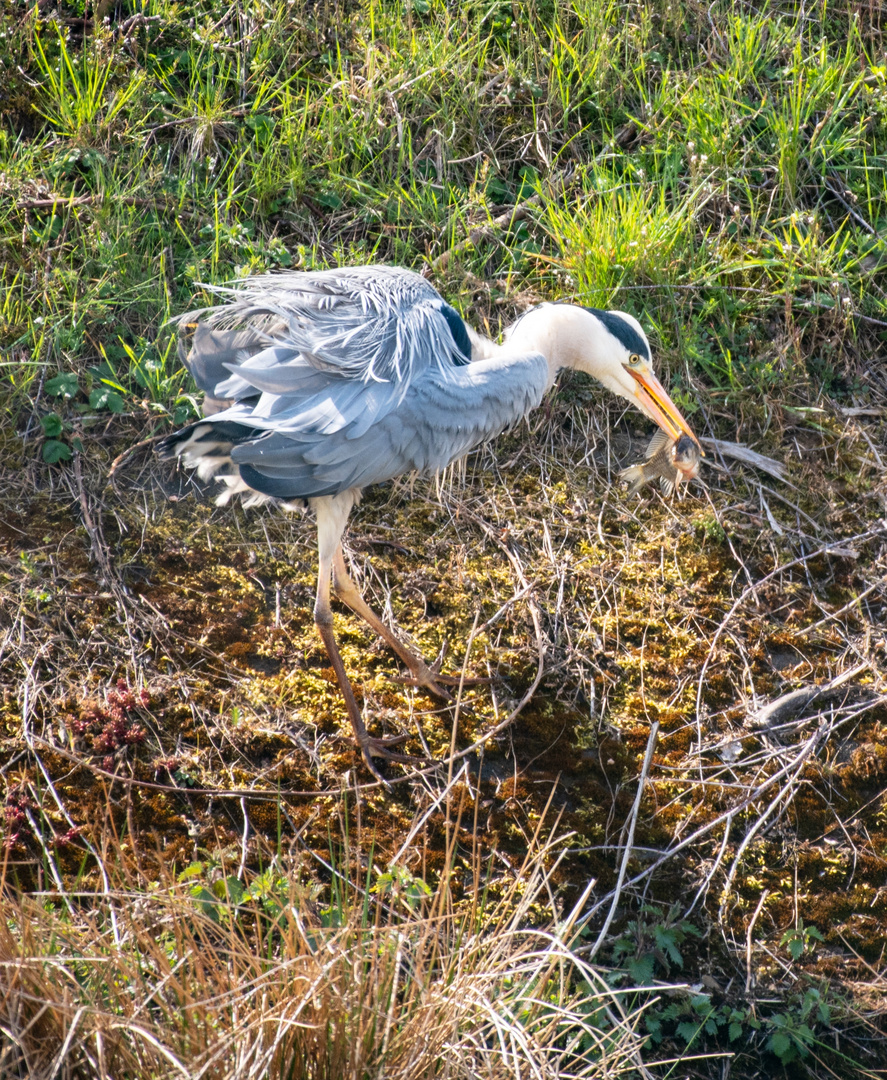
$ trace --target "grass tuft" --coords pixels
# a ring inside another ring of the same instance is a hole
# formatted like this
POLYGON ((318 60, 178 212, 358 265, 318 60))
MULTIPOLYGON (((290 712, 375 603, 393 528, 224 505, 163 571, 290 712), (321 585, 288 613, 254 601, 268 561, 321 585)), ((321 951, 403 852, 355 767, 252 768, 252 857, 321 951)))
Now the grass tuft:
POLYGON ((636 1031, 639 1018, 571 946, 576 913, 565 921, 551 909, 552 877, 567 837, 530 849, 518 873, 501 894, 454 905, 448 867, 433 890, 400 865, 354 877, 348 851, 340 851, 324 885, 303 869, 311 858, 273 859, 263 874, 239 876, 233 863, 197 861, 176 874, 168 865, 149 881, 130 846, 108 847, 103 854, 113 884, 100 895, 78 891, 67 908, 47 898, 6 896, 0 950, 0 1010, 7 1039, 0 1066, 9 1078, 147 1076, 282 1077, 507 1077, 525 1069, 540 1077, 614 1077, 633 1075, 643 1039, 636 1031))

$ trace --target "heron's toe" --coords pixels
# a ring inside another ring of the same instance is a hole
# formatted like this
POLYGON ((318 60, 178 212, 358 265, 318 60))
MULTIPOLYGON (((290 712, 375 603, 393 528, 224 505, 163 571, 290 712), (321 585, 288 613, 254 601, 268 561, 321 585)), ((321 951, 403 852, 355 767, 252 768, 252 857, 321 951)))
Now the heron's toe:
POLYGON ((491 677, 448 675, 436 672, 435 677, 436 682, 444 684, 446 686, 464 686, 468 687, 492 684, 495 680, 491 677))
POLYGON ((364 761, 371 773, 387 787, 388 782, 375 765, 374 758, 379 758, 393 762, 420 766, 429 764, 429 759, 405 753, 396 752, 393 748, 403 743, 409 736, 403 733, 402 735, 383 738, 377 738, 369 736, 356 740, 364 761))
POLYGON ((488 677, 480 677, 442 674, 438 666, 441 661, 437 661, 432 666, 422 663, 413 667, 411 676, 394 676, 391 680, 403 685, 424 688, 433 694, 448 702, 454 702, 454 696, 446 687, 469 687, 490 684, 493 680, 488 677))
MULTIPOLYGON (((454 696, 443 686, 439 683, 447 681, 445 676, 442 680, 440 674, 425 666, 424 671, 414 671, 413 676, 388 676, 392 681, 402 685, 425 689, 436 696, 448 702, 454 701, 454 696)), ((454 683, 460 683, 457 678, 454 683)))

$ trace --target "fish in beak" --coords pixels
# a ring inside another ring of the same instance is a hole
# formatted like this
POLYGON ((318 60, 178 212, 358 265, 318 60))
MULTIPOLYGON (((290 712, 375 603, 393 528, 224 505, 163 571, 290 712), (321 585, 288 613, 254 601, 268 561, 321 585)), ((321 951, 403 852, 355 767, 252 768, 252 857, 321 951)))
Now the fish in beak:
POLYGON ((626 365, 626 369, 638 385, 636 393, 639 407, 647 415, 673 440, 677 440, 683 435, 689 436, 701 451, 699 440, 675 405, 649 365, 638 367, 626 365))

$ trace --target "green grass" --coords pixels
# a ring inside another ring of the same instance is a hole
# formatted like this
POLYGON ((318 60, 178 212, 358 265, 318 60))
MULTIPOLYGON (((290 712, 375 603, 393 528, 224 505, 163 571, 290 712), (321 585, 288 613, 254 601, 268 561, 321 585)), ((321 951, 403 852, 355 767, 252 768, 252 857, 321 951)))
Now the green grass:
POLYGON ((763 342, 748 340, 750 326, 772 321, 777 339, 803 338, 830 354, 816 361, 836 373, 828 390, 841 391, 855 351, 828 344, 837 335, 872 343, 886 314, 879 282, 887 204, 883 158, 887 136, 887 75, 864 10, 819 3, 813 13, 721 3, 705 13, 677 4, 479 4, 452 8, 437 0, 408 3, 246 5, 235 16, 211 3, 175 4, 149 0, 134 16, 91 26, 22 14, 8 23, 1 167, 6 198, 0 216, 4 383, 14 402, 42 370, 80 370, 101 360, 100 343, 116 343, 119 377, 137 395, 124 352, 145 356, 168 317, 192 303, 197 281, 216 282, 268 268, 382 260, 419 266, 460 241, 467 228, 539 188, 544 204, 534 218, 461 255, 441 287, 472 316, 459 276, 472 273, 506 295, 564 296, 629 308, 657 327, 665 354, 714 389, 756 388, 765 369, 792 381, 812 366, 795 355, 774 362, 763 342), (578 172, 563 198, 548 198, 546 178, 571 166, 578 172), (54 210, 26 206, 50 195, 60 198, 54 210))

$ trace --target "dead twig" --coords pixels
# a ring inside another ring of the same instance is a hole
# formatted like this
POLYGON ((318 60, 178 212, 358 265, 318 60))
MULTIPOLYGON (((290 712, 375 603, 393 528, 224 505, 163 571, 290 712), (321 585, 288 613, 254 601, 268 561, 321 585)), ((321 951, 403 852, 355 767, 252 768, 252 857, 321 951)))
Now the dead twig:
POLYGON ((157 23, 162 22, 163 17, 159 15, 147 16, 139 12, 130 16, 117 26, 114 29, 116 33, 124 37, 133 29, 137 27, 147 26, 153 23, 157 23))
POLYGON ((727 902, 744 855, 753 840, 769 821, 772 815, 786 800, 790 801, 801 772, 816 748, 832 731, 837 725, 833 723, 828 725, 821 725, 811 734, 793 760, 787 772, 787 779, 767 805, 747 830, 733 857, 721 894, 718 916, 719 922, 723 923, 727 902))
POLYGON ((605 940, 620 901, 627 870, 627 865, 632 852, 635 830, 641 803, 658 736, 659 722, 654 720, 650 731, 644 760, 638 782, 637 792, 629 820, 628 833, 616 885, 612 893, 612 902, 604 923, 595 942, 590 948, 587 959, 592 960, 605 940))
POLYGON ((108 475, 108 482, 119 495, 116 480, 117 473, 128 460, 139 452, 152 447, 166 437, 166 433, 161 433, 149 438, 139 441, 117 456, 112 463, 108 475))
POLYGON ((787 470, 785 464, 752 450, 743 444, 706 437, 699 439, 703 445, 714 450, 722 455, 752 466, 767 473, 780 481, 787 483, 787 470))
POLYGON ((887 576, 880 578, 860 594, 837 611, 827 615, 812 625, 800 631, 801 634, 808 634, 819 628, 827 623, 838 619, 860 603, 864 599, 876 590, 887 585, 887 576))
MULTIPOLYGON (((866 703, 859 708, 843 716, 838 720, 817 730, 805 741, 797 755, 751 790, 745 798, 710 821, 699 827, 626 882, 624 887, 629 888, 637 885, 651 877, 668 861, 694 845, 724 824, 728 826, 736 818, 752 808, 763 795, 789 776, 789 781, 781 787, 771 806, 777 806, 787 791, 793 787, 799 770, 803 768, 813 750, 830 736, 838 728, 887 699, 878 698, 866 703)), ((587 914, 588 919, 612 900, 613 894, 611 890, 598 900, 587 914)))
POLYGON ((824 685, 801 688, 781 696, 766 706, 760 709, 749 718, 749 726, 753 728, 766 728, 771 730, 777 726, 782 726, 786 720, 793 720, 803 709, 815 702, 823 702, 832 696, 851 679, 869 667, 868 663, 864 662, 847 671, 824 685))
MULTIPOLYGON (((838 188, 825 179, 824 186, 829 193, 839 201, 849 215, 871 236, 878 237, 879 235, 877 231, 848 201, 838 188)), ((836 174, 832 173, 829 176, 835 185, 840 182, 836 174)), ((852 193, 845 192, 852 197, 852 193)))
MULTIPOLYGON (((812 552, 780 565, 755 583, 748 586, 737 599, 722 620, 709 644, 709 648, 698 679, 696 701, 697 724, 701 723, 701 719, 703 704, 702 699, 707 671, 714 656, 716 647, 729 622, 750 596, 767 583, 779 575, 797 566, 805 564, 837 547, 841 544, 847 545, 884 534, 887 529, 887 520, 878 523, 876 527, 837 543, 823 545, 812 552)), ((700 748, 702 743, 700 732, 700 748)))
POLYGON ((57 207, 67 209, 84 206, 120 205, 155 210, 160 213, 172 213, 178 216, 193 218, 199 216, 196 212, 187 210, 169 201, 127 196, 94 194, 74 197, 70 196, 57 196, 49 198, 19 201, 15 208, 22 210, 53 210, 57 207))
POLYGON ((770 891, 769 889, 764 889, 759 899, 758 903, 746 930, 746 970, 747 972, 745 990, 746 997, 750 998, 753 990, 755 981, 752 968, 752 956, 753 934, 754 927, 770 891))

